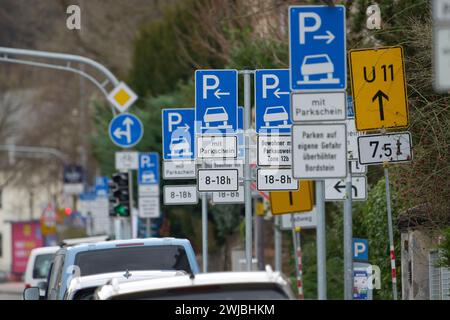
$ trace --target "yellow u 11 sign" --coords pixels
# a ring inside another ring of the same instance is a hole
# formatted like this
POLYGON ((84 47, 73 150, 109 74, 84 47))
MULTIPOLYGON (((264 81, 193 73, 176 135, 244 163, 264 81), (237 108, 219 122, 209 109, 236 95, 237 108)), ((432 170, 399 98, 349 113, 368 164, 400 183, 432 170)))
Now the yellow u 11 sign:
POLYGON ((272 215, 278 215, 292 213, 307 212, 312 210, 314 205, 314 192, 313 181, 305 180, 299 180, 299 189, 296 191, 280 191, 270 192, 270 196, 271 208, 272 215))
POLYGON ((409 123, 405 71, 403 57, 403 49, 399 46, 393 47, 385 47, 373 49, 358 49, 349 51, 349 59, 352 90, 356 129, 359 131, 374 130, 386 128, 400 128, 407 127, 409 123))

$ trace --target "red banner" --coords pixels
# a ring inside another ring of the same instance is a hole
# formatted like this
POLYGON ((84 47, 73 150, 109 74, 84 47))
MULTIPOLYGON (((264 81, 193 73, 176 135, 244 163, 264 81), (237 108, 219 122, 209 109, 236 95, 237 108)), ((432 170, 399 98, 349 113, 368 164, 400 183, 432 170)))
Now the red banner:
POLYGON ((16 222, 12 223, 12 273, 24 273, 26 269, 28 258, 32 249, 43 246, 43 239, 41 233, 40 221, 32 221, 28 222, 16 222))

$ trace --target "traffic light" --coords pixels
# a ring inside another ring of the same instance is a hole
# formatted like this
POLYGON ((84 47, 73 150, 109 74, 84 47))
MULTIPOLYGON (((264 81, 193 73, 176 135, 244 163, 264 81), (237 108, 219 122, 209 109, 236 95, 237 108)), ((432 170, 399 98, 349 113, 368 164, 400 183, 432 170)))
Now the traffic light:
POLYGON ((130 217, 130 203, 129 184, 128 173, 114 173, 109 183, 109 215, 111 216, 130 217))

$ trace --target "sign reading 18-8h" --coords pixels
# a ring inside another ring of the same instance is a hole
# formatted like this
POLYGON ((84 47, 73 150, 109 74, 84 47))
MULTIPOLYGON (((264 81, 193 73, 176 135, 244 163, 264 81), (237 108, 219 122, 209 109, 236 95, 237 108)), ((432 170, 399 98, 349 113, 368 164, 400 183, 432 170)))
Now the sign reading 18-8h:
POLYGON ((345 6, 341 5, 337 5, 333 7, 325 6, 290 6, 289 11, 290 55, 290 69, 291 89, 294 91, 317 91, 321 90, 330 91, 338 91, 346 89, 346 45, 345 22, 345 6))
POLYGON ((353 103, 355 114, 356 129, 359 131, 372 130, 387 128, 400 128, 408 126, 408 110, 405 72, 402 47, 401 46, 372 49, 358 49, 349 51, 349 59, 351 70, 351 76, 353 103))
POLYGON ((112 119, 109 125, 109 135, 113 143, 120 147, 125 148, 129 148, 137 144, 141 139, 143 135, 143 126, 141 121, 134 115, 127 113, 122 113, 112 119))

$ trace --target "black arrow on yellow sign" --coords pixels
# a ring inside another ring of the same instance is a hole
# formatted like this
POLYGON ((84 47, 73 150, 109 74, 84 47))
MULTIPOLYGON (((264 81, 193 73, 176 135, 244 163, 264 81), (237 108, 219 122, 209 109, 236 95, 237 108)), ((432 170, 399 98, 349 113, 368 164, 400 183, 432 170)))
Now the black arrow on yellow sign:
POLYGON ((376 94, 373 96, 372 101, 373 103, 377 98, 378 100, 379 107, 380 113, 380 120, 383 121, 384 121, 384 113, 383 102, 383 98, 384 98, 388 101, 389 101, 389 97, 383 92, 384 91, 378 90, 376 94))

